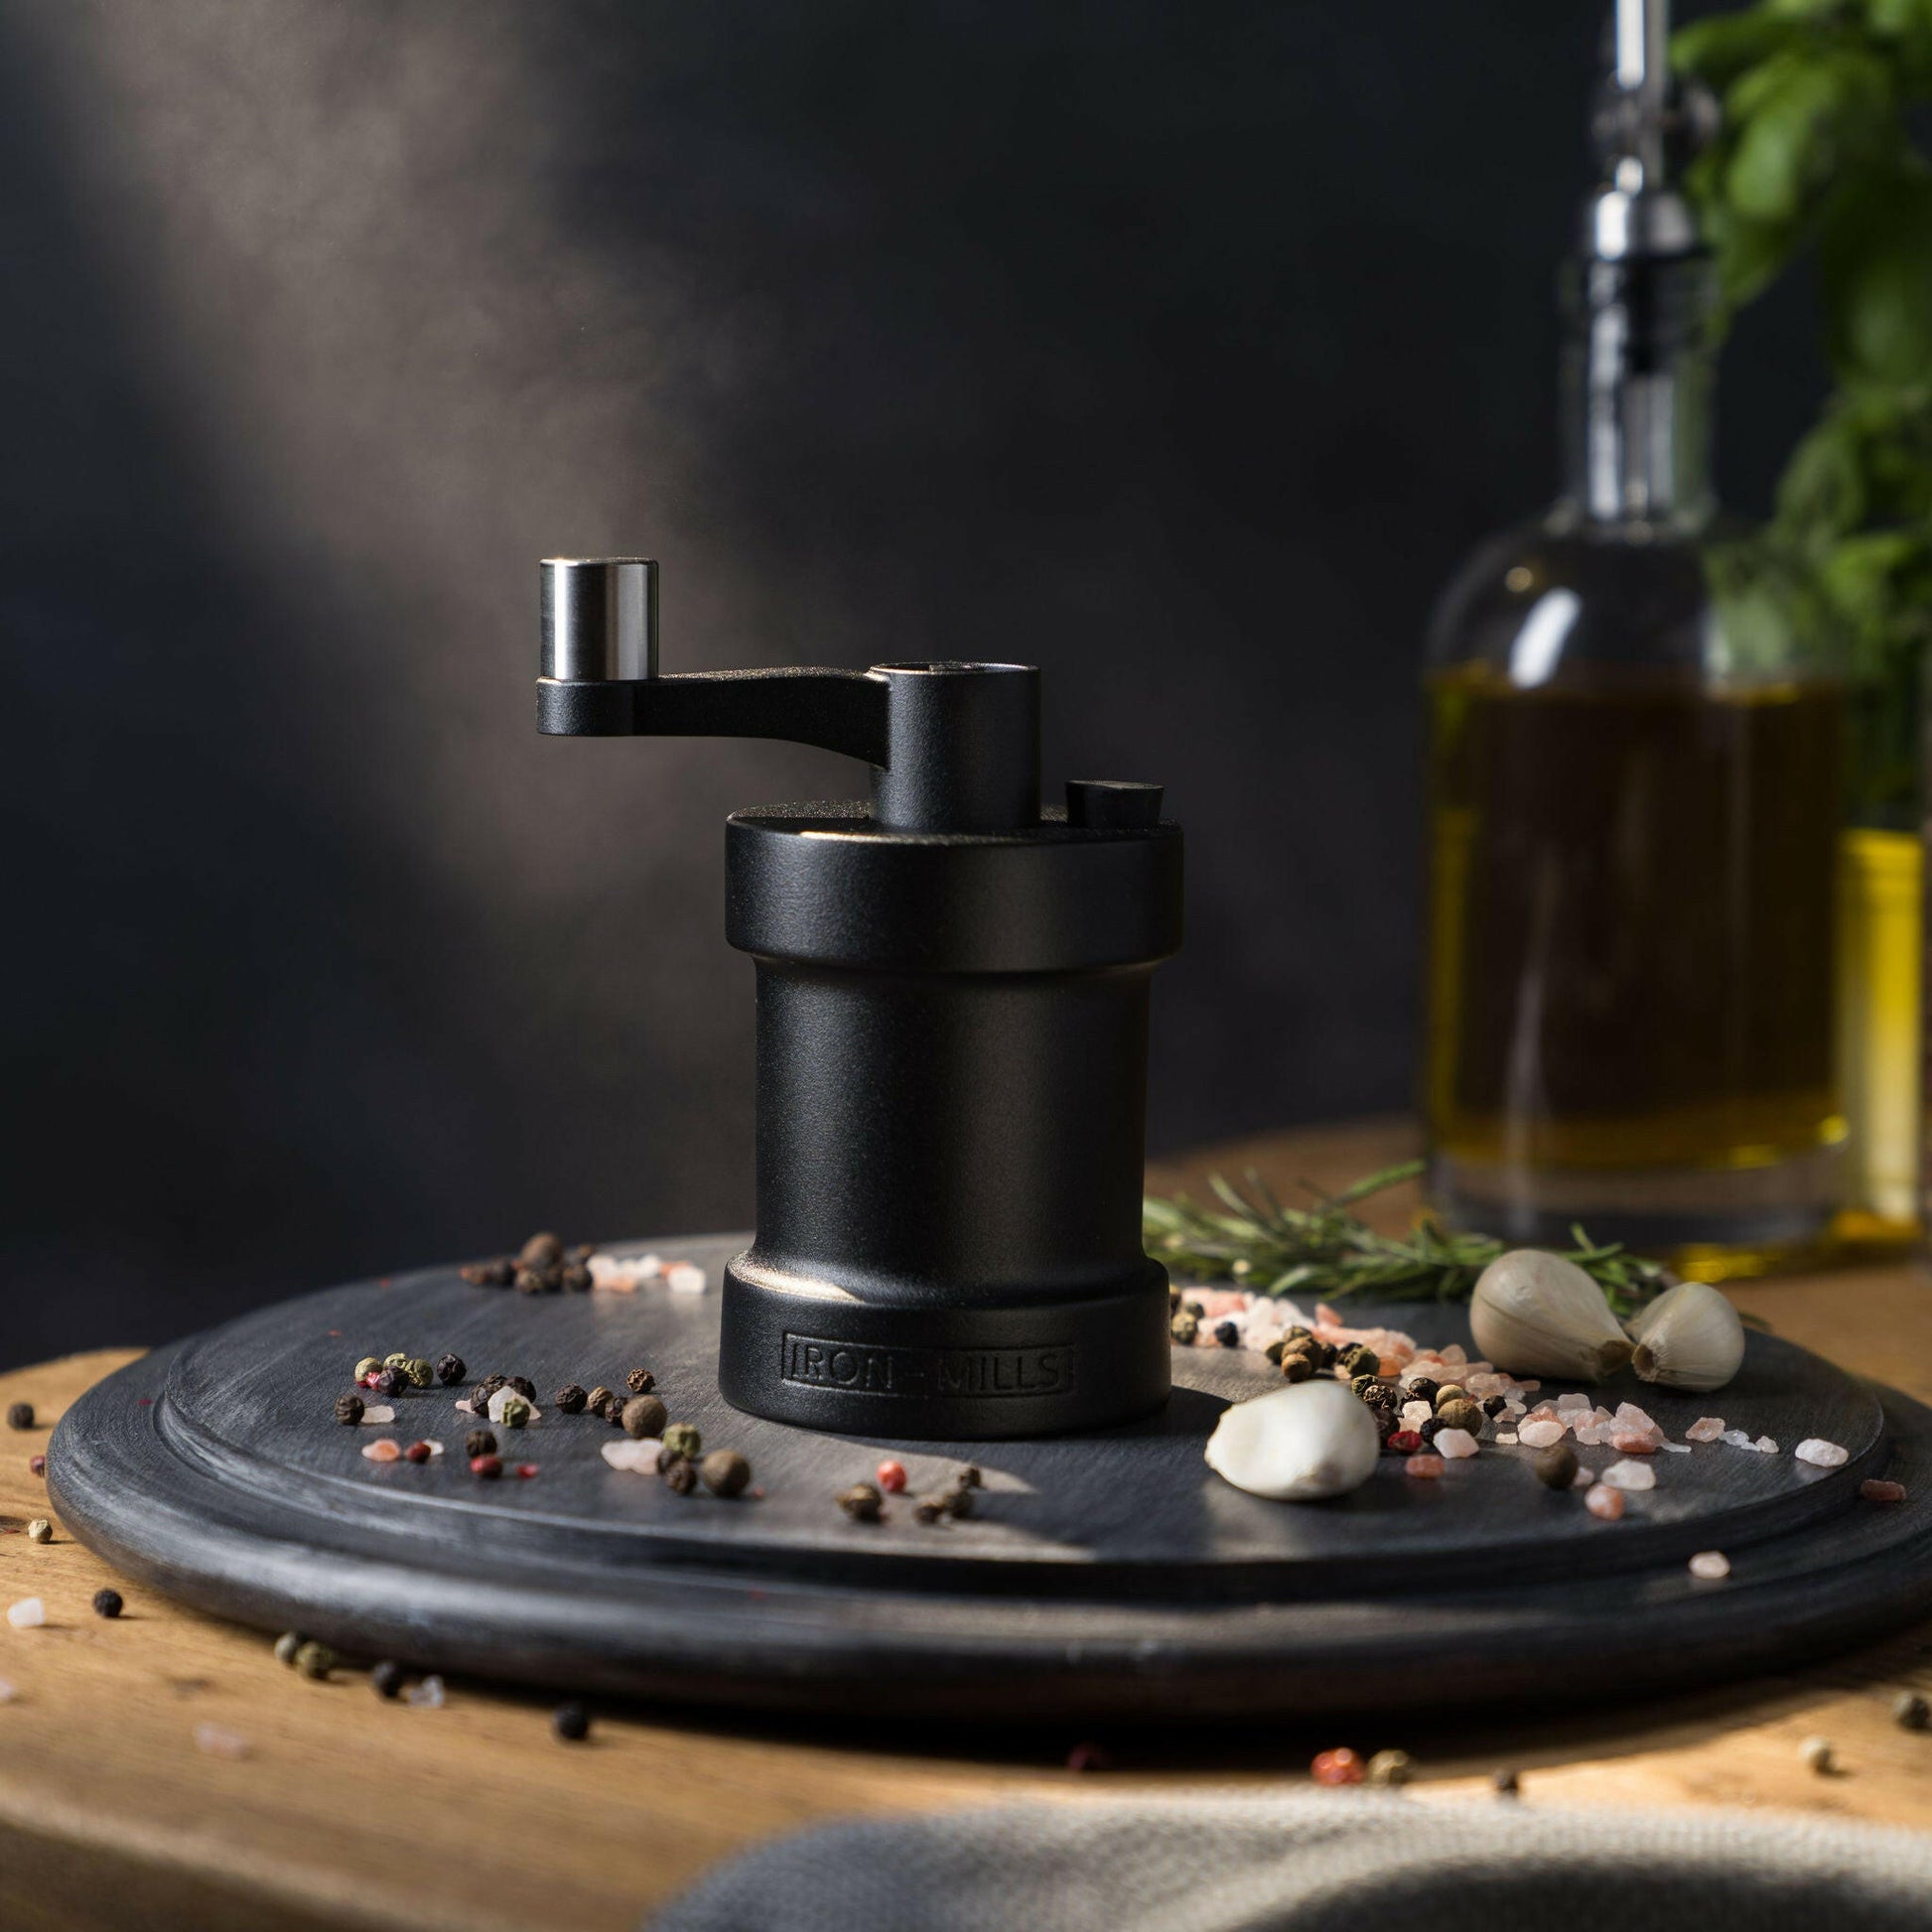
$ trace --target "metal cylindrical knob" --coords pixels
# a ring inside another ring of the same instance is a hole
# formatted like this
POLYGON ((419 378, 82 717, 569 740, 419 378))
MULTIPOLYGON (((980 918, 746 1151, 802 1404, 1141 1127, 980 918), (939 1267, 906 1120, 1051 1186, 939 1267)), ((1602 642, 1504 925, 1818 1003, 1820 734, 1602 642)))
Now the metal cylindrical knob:
POLYGON ((546 560, 541 563, 542 601, 541 677, 577 681, 640 680, 657 675, 658 565, 654 560, 635 558, 546 560))

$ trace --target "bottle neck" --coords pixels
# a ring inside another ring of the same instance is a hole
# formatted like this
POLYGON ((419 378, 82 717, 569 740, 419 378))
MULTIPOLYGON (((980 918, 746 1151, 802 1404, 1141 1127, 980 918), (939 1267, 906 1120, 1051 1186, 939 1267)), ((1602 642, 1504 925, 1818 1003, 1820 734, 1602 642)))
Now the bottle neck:
POLYGON ((1580 264, 1568 293, 1569 327, 1564 353, 1565 481, 1562 509, 1577 522, 1646 532, 1694 533, 1708 522, 1716 507, 1712 482, 1714 351, 1710 337, 1710 275, 1702 256, 1665 261, 1580 264))

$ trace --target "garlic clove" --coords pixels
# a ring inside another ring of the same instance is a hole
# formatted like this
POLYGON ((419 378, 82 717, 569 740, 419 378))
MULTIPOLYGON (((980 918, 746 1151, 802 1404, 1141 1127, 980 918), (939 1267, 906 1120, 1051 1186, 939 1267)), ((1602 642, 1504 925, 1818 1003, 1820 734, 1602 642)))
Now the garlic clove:
POLYGON ((1234 1405, 1223 1413, 1203 1451, 1208 1465, 1234 1486, 1266 1498, 1288 1501, 1318 1500, 1343 1494, 1364 1482, 1380 1460, 1381 1437, 1371 1410, 1340 1382, 1312 1379, 1234 1405))
POLYGON ((1745 1339, 1741 1319, 1725 1296, 1707 1283, 1688 1280, 1665 1292, 1632 1321, 1629 1332, 1635 1344, 1633 1366, 1645 1381, 1695 1392, 1709 1392, 1726 1385, 1736 1374, 1744 1355, 1745 1339))
POLYGON ((1584 1270, 1560 1256, 1537 1250, 1515 1250, 1498 1257, 1483 1270, 1475 1285, 1470 1306, 1470 1323, 1477 1351, 1497 1368, 1512 1374, 1558 1375, 1595 1382, 1623 1367, 1632 1357, 1632 1345, 1610 1311, 1601 1289, 1584 1270))

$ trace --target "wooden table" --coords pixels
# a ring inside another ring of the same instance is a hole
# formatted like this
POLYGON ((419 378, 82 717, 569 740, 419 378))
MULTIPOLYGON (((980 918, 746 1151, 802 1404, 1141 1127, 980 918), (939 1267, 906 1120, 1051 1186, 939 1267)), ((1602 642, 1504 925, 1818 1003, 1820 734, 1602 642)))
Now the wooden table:
MULTIPOLYGON (((1336 1743, 1407 1748, 1419 1765, 1418 1802, 1491 1802, 1490 1773, 1514 1766, 1529 1804, 1776 1806, 1932 1828, 1932 1733, 1899 1730, 1887 1709, 1901 1687, 1932 1691, 1932 1625, 1803 1674, 1646 1704, 1640 1684, 1612 1711, 1500 1710, 1486 1723, 1364 1725, 1356 1736, 1271 1727, 1265 1734, 1143 1732, 1102 1736, 822 1733, 808 1725, 731 1725, 664 1712, 602 1713, 587 1744, 554 1741, 545 1701, 455 1682, 440 1710, 379 1703, 358 1671, 311 1684, 274 1661, 267 1640, 127 1587, 124 1617, 105 1622, 89 1606, 110 1573, 58 1531, 51 1545, 0 1536, 0 1601, 39 1594, 49 1609, 45 1628, 0 1631, 0 1675, 15 1693, 0 1709, 0 1928, 250 1927, 618 1928, 630 1925, 717 1860, 756 1840, 837 1814, 1176 1789, 1211 1781, 1264 1790, 1302 1785, 1312 1752, 1336 1743), (1800 1762, 1799 1743, 1816 1732, 1834 1740, 1844 1769, 1822 1778, 1800 1762), (1103 1744, 1112 1768, 1084 1775, 1065 1766, 1070 1746, 1103 1744), (241 1758, 197 1747, 203 1725, 246 1744, 241 1758)), ((1932 1402, 1932 1279, 1915 1264, 1751 1283, 1735 1299, 1782 1334, 1932 1402)), ((1276 1185, 1338 1184, 1403 1154, 1405 1129, 1386 1123, 1249 1142, 1155 1172, 1155 1185, 1197 1187, 1209 1169, 1259 1168, 1276 1185)), ((0 1511, 30 1517, 46 1507, 27 1460, 68 1402, 130 1355, 103 1351, 0 1376, 0 1403, 32 1401, 41 1426, 0 1440, 0 1511)), ((1392 1198, 1376 1210, 1399 1219, 1410 1203, 1392 1198)))

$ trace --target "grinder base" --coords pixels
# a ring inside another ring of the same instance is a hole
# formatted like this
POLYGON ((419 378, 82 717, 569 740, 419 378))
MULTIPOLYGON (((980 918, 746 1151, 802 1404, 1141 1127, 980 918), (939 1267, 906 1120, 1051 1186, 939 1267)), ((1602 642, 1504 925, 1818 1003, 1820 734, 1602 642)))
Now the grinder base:
POLYGON ((733 1406, 758 1416, 815 1430, 929 1441, 997 1441, 1103 1428, 1138 1420, 1158 1410, 1170 1396, 1169 1277, 1157 1262, 1113 1294, 1009 1307, 893 1306, 781 1287, 748 1252, 733 1259, 725 1275, 719 1366, 719 1390, 733 1406))

